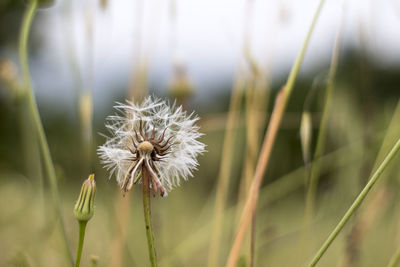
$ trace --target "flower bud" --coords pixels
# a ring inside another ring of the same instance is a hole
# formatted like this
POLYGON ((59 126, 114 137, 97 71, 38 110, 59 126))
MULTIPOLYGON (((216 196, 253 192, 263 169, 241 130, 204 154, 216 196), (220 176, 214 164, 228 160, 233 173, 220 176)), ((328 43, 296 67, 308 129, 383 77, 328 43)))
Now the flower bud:
POLYGON ((302 113, 302 115, 300 127, 300 135, 302 151, 303 155, 303 159, 305 163, 308 163, 310 159, 310 153, 312 137, 312 120, 310 112, 306 111, 302 113))
POLYGON ((88 221, 93 217, 94 213, 94 202, 96 190, 96 184, 94 178, 94 174, 91 174, 83 183, 81 189, 80 194, 74 208, 74 214, 78 221, 88 221))

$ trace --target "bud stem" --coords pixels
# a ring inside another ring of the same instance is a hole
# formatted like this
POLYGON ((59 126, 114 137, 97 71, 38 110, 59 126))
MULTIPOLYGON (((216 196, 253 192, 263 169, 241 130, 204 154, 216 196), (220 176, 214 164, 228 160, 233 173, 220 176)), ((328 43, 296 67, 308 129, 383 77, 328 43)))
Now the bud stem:
POLYGON ((79 240, 76 259, 75 263, 75 267, 79 267, 80 265, 81 255, 82 253, 84 240, 86 227, 88 221, 79 221, 79 240))
POLYGON ((145 164, 143 164, 142 171, 142 184, 143 200, 144 214, 146 233, 148 245, 150 261, 152 267, 157 267, 156 254, 154 245, 154 241, 152 232, 151 219, 150 196, 150 174, 145 164))

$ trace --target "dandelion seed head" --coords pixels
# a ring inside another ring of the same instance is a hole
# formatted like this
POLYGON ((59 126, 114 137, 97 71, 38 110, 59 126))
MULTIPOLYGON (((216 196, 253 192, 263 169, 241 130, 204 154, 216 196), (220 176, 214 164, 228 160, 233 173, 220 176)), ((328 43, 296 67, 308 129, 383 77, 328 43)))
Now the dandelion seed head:
POLYGON ((138 150, 140 151, 144 151, 148 153, 153 151, 154 147, 151 143, 147 141, 145 141, 141 142, 138 146, 138 150))
POLYGON ((129 102, 125 104, 117 103, 115 107, 117 114, 107 118, 106 127, 110 134, 106 139, 106 143, 98 148, 98 153, 102 163, 110 172, 110 177, 115 176, 122 189, 127 176, 140 177, 141 168, 136 168, 135 163, 139 163, 140 159, 145 157, 152 171, 154 176, 157 176, 162 187, 169 191, 175 186, 179 186, 182 179, 187 180, 198 165, 197 156, 205 151, 205 145, 198 140, 202 135, 199 131, 199 127, 195 124, 199 119, 194 113, 188 114, 181 106, 171 105, 167 102, 155 97, 149 96, 140 103, 129 102), (150 155, 144 157, 146 153, 150 155))

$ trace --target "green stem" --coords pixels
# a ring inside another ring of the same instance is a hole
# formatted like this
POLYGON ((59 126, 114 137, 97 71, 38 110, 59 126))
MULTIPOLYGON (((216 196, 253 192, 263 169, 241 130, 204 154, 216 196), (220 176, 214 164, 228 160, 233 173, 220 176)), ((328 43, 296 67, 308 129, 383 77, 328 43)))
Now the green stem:
POLYGON ((309 267, 315 266, 337 236, 350 218, 355 211, 360 205, 363 201, 371 189, 385 169, 390 161, 392 160, 400 148, 400 137, 396 143, 391 150, 387 155, 372 177, 348 210, 332 232, 319 250, 314 257, 309 265, 309 267))
POLYGON ((313 158, 313 163, 306 167, 307 171, 307 177, 309 177, 305 202, 305 208, 303 220, 303 226, 301 232, 298 246, 299 248, 299 255, 301 255, 307 246, 306 235, 309 229, 308 227, 313 216, 317 187, 321 169, 318 159, 323 156, 326 142, 329 118, 331 111, 332 101, 334 88, 334 84, 338 63, 342 38, 342 29, 344 22, 344 15, 338 29, 332 54, 327 85, 325 91, 325 95, 319 131, 318 133, 316 146, 313 158))
POLYGON ((400 247, 396 252, 395 256, 394 254, 390 261, 388 265, 388 267, 395 267, 399 265, 400 261, 400 247))
POLYGON ((77 252, 75 264, 75 267, 79 267, 80 265, 81 255, 82 253, 84 240, 86 227, 87 223, 87 221, 79 221, 79 240, 77 252))
POLYGON ((142 181, 143 201, 144 213, 145 223, 146 233, 148 245, 149 254, 151 265, 152 267, 156 267, 157 265, 156 255, 153 236, 152 232, 151 219, 150 195, 150 185, 149 183, 150 175, 145 165, 143 165, 142 170, 142 181))
MULTIPOLYGON (((319 133, 318 134, 316 148, 314 154, 314 159, 317 159, 323 155, 324 150, 327 136, 328 120, 330 113, 332 102, 332 98, 334 87, 334 82, 336 74, 338 63, 339 58, 340 46, 342 38, 342 34, 343 16, 342 21, 339 27, 336 38, 334 48, 332 54, 332 58, 330 67, 328 80, 325 92, 325 96, 320 127, 319 133)), ((311 167, 310 178, 308 187, 308 191, 306 197, 306 210, 305 215, 307 224, 308 224, 308 220, 312 215, 314 207, 315 198, 318 182, 320 171, 320 166, 317 164, 312 164, 311 167)))
POLYGON ((287 98, 289 98, 291 92, 294 86, 294 84, 301 66, 306 51, 308 47, 308 44, 310 40, 317 21, 325 2, 325 0, 321 0, 315 13, 311 24, 308 31, 306 38, 303 43, 302 47, 296 59, 295 63, 293 67, 286 83, 285 87, 287 98))
POLYGON ((54 210, 60 221, 60 228, 68 257, 72 267, 73 263, 73 258, 69 246, 62 215, 57 183, 54 166, 51 158, 49 149, 43 128, 33 91, 31 84, 31 80, 28 61, 27 48, 27 44, 30 30, 37 8, 38 3, 37 0, 30 0, 29 4, 24 16, 20 33, 19 48, 20 65, 21 65, 23 77, 23 87, 26 93, 28 108, 32 116, 33 123, 39 138, 39 144, 44 162, 45 171, 49 180, 50 188, 52 193, 54 210))

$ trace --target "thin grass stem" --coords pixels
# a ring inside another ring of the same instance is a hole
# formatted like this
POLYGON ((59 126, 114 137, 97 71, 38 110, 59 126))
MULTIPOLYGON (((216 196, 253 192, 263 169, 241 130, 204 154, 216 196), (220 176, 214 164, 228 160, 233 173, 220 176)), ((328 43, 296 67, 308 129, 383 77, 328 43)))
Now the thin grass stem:
MULTIPOLYGON (((321 157, 324 152, 326 141, 328 124, 332 102, 334 87, 335 78, 338 64, 341 44, 342 38, 342 34, 343 18, 339 27, 335 41, 335 43, 332 54, 332 58, 330 67, 329 71, 328 80, 325 92, 325 96, 322 114, 315 152, 314 153, 314 159, 321 157)), ((311 217, 313 213, 314 203, 316 191, 320 169, 318 164, 312 164, 308 189, 306 197, 306 209, 305 216, 307 219, 311 217)))
POLYGON ((243 78, 240 72, 235 81, 232 92, 230 104, 223 145, 221 163, 219 171, 214 212, 214 223, 212 232, 209 252, 208 265, 210 267, 218 266, 218 259, 221 235, 222 224, 223 218, 223 214, 226 202, 232 163, 233 150, 235 137, 235 130, 236 130, 238 114, 240 109, 243 83, 243 78))
MULTIPOLYGON (((370 193, 369 202, 367 199, 361 212, 359 210, 357 217, 359 217, 358 221, 354 225, 349 236, 355 235, 352 233, 356 233, 356 237, 347 242, 353 247, 357 247, 361 245, 365 239, 367 234, 381 216, 387 209, 390 197, 390 193, 388 196, 389 186, 387 183, 382 183, 377 185, 375 191, 370 193)), ((386 155, 392 147, 399 133, 399 129, 398 121, 400 121, 400 101, 399 99, 388 127, 387 128, 384 138, 372 168, 371 175, 375 172, 386 155)), ((355 264, 351 260, 356 258, 352 249, 347 248, 345 253, 340 261, 348 265, 342 265, 344 266, 351 266, 355 264)))
MULTIPOLYGON (((325 90, 325 95, 321 119, 316 146, 313 158, 314 160, 320 158, 324 153, 327 136, 327 131, 329 118, 331 111, 332 101, 334 89, 334 83, 338 64, 342 39, 342 29, 344 22, 343 16, 336 35, 335 42, 332 53, 332 57, 329 71, 327 84, 325 90)), ((310 169, 306 177, 309 177, 307 189, 304 216, 303 221, 303 225, 299 240, 299 255, 303 254, 303 250, 307 247, 306 238, 308 227, 313 216, 315 199, 320 172, 321 167, 318 163, 318 161, 314 161, 314 163, 310 164, 310 169)))
POLYGON ((250 240, 250 252, 249 267, 254 267, 255 263, 255 252, 256 234, 256 222, 257 218, 256 213, 253 213, 252 223, 251 227, 250 240))
POLYGON ((363 201, 369 192, 383 172, 387 166, 389 162, 393 159, 400 148, 400 137, 396 143, 380 165, 367 184, 347 211, 343 217, 337 225, 324 243, 318 251, 310 263, 309 267, 315 266, 324 254, 348 221, 353 214, 363 201))
POLYGON ((295 81, 296 79, 301 65, 305 54, 314 29, 325 2, 325 0, 321 0, 314 15, 313 19, 307 34, 306 38, 303 43, 301 50, 297 57, 294 65, 288 78, 287 82, 285 86, 285 90, 286 90, 289 96, 294 86, 295 81))
POLYGON ((116 234, 112 243, 111 248, 111 253, 110 266, 117 267, 123 266, 122 265, 125 251, 124 246, 126 245, 127 233, 127 229, 130 222, 130 207, 131 194, 127 194, 124 196, 120 195, 118 199, 116 199, 114 204, 115 210, 121 210, 115 214, 116 234))
POLYGON ((23 86, 26 93, 28 108, 31 114, 34 126, 37 132, 39 140, 39 145, 41 150, 47 177, 48 178, 53 199, 53 206, 60 223, 60 229, 64 243, 67 255, 72 266, 73 264, 73 259, 72 254, 69 248, 69 244, 66 233, 63 219, 58 191, 57 180, 53 163, 51 157, 48 145, 40 117, 33 91, 31 84, 31 80, 28 61, 27 45, 29 34, 33 19, 36 13, 38 3, 37 0, 30 0, 24 16, 20 33, 19 48, 19 54, 23 77, 23 86))
MULTIPOLYGON (((289 194, 305 184, 304 179, 300 179, 305 175, 307 166, 302 166, 279 178, 260 189, 260 198, 259 202, 264 208, 265 207, 289 194)), ((173 262, 184 257, 190 257, 198 247, 201 244, 205 245, 208 240, 207 236, 213 224, 209 222, 192 232, 178 245, 171 249, 176 252, 167 254, 160 261, 160 265, 167 266, 173 265, 173 262)), ((358 140, 333 152, 328 153, 320 158, 315 160, 320 161, 322 172, 327 172, 340 169, 353 164, 360 159, 361 154, 353 152, 362 147, 362 140, 358 140)), ((235 205, 224 210, 224 223, 232 221, 235 216, 238 204, 235 205)), ((134 245, 132 240, 127 240, 128 247, 133 247, 134 245)))
POLYGON ((315 27, 316 23, 325 1, 321 0, 315 14, 307 35, 300 52, 296 60, 285 86, 278 94, 268 128, 264 140, 259 159, 257 163, 256 170, 254 177, 242 215, 238 230, 227 260, 226 266, 231 267, 235 267, 243 241, 246 231, 250 224, 252 216, 256 209, 259 191, 267 165, 268 164, 272 149, 284 112, 288 100, 292 90, 302 62, 311 37, 311 35, 315 27))

